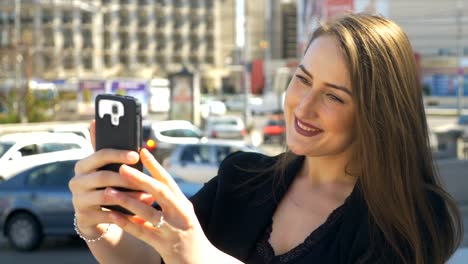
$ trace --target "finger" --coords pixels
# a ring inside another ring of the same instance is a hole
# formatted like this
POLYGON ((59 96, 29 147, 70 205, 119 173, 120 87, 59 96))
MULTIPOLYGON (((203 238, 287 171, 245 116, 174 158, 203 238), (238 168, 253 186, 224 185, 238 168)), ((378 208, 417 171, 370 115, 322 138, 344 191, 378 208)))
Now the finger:
POLYGON ((138 162, 139 158, 139 154, 133 151, 111 149, 102 149, 83 159, 76 163, 75 168, 75 174, 82 174, 92 172, 105 165, 113 163, 134 164, 138 162))
POLYGON ((149 222, 145 221, 140 218, 136 216, 129 216, 116 212, 110 212, 109 216, 113 222, 125 231, 133 236, 154 247, 156 246, 159 250, 160 246, 164 244, 164 240, 161 236, 161 231, 149 222))
POLYGON ((165 169, 161 165, 147 149, 143 149, 140 153, 140 159, 145 167, 146 167, 152 176, 159 181, 165 184, 180 198, 185 196, 175 181, 165 169))
POLYGON ((92 172, 87 174, 77 175, 72 178, 69 183, 69 187, 71 191, 74 195, 85 192, 92 191, 99 189, 103 189, 109 186, 126 188, 133 190, 139 190, 137 185, 126 177, 122 177, 119 173, 112 171, 106 171, 105 170, 92 172))
POLYGON ((124 192, 120 192, 111 188, 107 188, 105 194, 108 198, 107 200, 119 205, 134 213, 137 216, 144 220, 152 223, 155 225, 158 223, 162 215, 162 212, 157 210, 151 206, 151 204, 144 203, 140 201, 137 197, 129 195, 124 192))
POLYGON ((153 195, 156 201, 161 207, 165 214, 171 218, 178 219, 183 215, 184 220, 187 216, 183 207, 184 203, 183 201, 189 201, 185 198, 182 200, 177 198, 175 194, 171 191, 167 185, 153 178, 149 177, 143 173, 127 165, 123 165, 120 169, 120 174, 131 181, 136 185, 138 189, 146 192, 153 195))
MULTIPOLYGON (((72 201, 75 210, 84 210, 92 208, 100 210, 101 205, 111 205, 116 204, 109 197, 107 194, 111 188, 113 191, 113 188, 109 187, 104 190, 100 190, 89 192, 81 193, 83 194, 74 195, 72 201)), ((150 206, 154 203, 154 198, 150 194, 139 192, 126 192, 127 196, 138 201, 150 206)))
POLYGON ((95 131, 96 126, 95 128, 96 122, 94 118, 91 122, 90 126, 91 142, 94 150, 96 149, 95 146, 96 146, 95 141, 95 133, 96 129, 95 131))

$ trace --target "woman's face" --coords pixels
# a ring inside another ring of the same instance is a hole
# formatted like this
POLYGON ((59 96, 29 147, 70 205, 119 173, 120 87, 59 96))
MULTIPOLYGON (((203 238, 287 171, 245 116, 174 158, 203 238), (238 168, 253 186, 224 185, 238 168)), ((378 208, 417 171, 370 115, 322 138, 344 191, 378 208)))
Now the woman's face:
POLYGON ((332 156, 346 153, 351 154, 351 149, 355 136, 355 107, 352 97, 353 92, 344 57, 338 43, 335 38, 328 36, 322 36, 313 41, 307 51, 300 65, 295 72, 287 90, 285 102, 285 114, 287 137, 287 145, 292 152, 299 155, 314 156, 332 156))

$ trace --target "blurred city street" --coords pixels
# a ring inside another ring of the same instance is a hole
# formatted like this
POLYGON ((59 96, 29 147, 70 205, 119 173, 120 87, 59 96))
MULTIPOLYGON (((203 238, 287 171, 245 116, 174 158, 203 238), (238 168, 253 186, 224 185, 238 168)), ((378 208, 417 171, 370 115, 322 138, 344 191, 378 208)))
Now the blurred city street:
MULTIPOLYGON (((141 147, 151 152, 177 182, 186 196, 193 195, 213 173, 228 154, 241 150, 276 155, 285 151, 285 122, 283 111, 286 90, 300 64, 314 30, 326 21, 350 12, 362 12, 388 17, 402 27, 411 44, 419 82, 417 89, 421 89, 429 129, 430 145, 445 188, 456 200, 461 212, 465 229, 462 244, 448 264, 468 264, 468 4, 468 0, 419 0, 266 0, 262 1, 226 0, 0 0, 0 187, 0 227, 10 234, 11 244, 0 232, 0 264, 92 264, 97 263, 84 242, 75 236, 72 221, 74 211, 68 186, 76 162, 92 153, 89 126, 91 119, 100 119, 101 109, 95 98, 102 94, 116 94, 136 98, 135 112, 141 111, 142 122, 136 131, 141 132, 141 147), (10 178, 20 179, 22 185, 4 186, 10 178), (49 221, 45 221, 40 209, 49 214, 49 221), (44 233, 58 236, 46 236, 42 244, 39 238, 44 233), (40 197, 46 202, 35 204, 40 197)), ((112 112, 105 113, 118 120, 112 106, 112 112)))

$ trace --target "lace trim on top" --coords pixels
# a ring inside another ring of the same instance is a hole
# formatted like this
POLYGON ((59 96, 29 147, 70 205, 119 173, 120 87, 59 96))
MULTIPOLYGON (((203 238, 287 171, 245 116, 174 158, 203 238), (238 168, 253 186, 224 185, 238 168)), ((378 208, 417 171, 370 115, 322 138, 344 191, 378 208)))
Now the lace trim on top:
POLYGON ((286 264, 291 263, 307 254, 315 244, 319 242, 327 233, 329 228, 339 221, 347 208, 349 203, 350 198, 354 192, 354 191, 347 197, 342 205, 334 209, 331 214, 327 217, 326 221, 310 233, 308 237, 300 244, 283 254, 276 256, 273 248, 269 242, 270 237, 272 230, 272 219, 270 222, 265 232, 265 233, 257 244, 256 249, 257 253, 262 257, 265 263, 275 263, 286 264))

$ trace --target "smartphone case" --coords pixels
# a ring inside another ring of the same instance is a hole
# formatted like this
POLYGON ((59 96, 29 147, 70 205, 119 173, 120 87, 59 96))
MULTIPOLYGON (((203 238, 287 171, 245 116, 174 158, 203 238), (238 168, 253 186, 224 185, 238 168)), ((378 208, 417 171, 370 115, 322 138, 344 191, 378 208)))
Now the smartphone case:
MULTIPOLYGON (((139 151, 141 147, 141 125, 142 121, 141 112, 141 105, 137 99, 129 96, 106 94, 101 94, 96 97, 96 116, 96 151, 105 148, 111 148, 115 149, 139 151), (98 105, 100 100, 105 100, 103 99, 121 102, 124 107, 124 115, 120 119, 119 125, 116 126, 111 123, 111 116, 107 114, 100 118, 98 105)), ((101 168, 103 170, 110 170, 118 172, 119 168, 121 164, 109 164, 101 168)), ((142 171, 142 164, 140 162, 131 166, 141 171, 142 171)))
MULTIPOLYGON (((95 102, 96 138, 96 150, 107 148, 126 150, 131 150, 139 152, 141 145, 141 125, 142 121, 141 110, 141 105, 137 99, 127 96, 108 94, 102 94, 97 96, 95 102), (102 100, 113 101, 122 103, 123 107, 123 115, 119 117, 118 125, 112 124, 111 115, 109 114, 100 115, 99 110, 99 102, 102 100)), ((105 208, 127 214, 133 215, 133 213, 119 206, 113 205, 111 206, 102 206, 105 208)), ((118 172, 120 167, 123 164, 114 164, 116 163, 106 165, 100 168, 100 170, 110 170, 118 172)), ((139 170, 142 171, 144 167, 140 161, 139 162, 131 166, 139 170)), ((134 191, 129 189, 117 187, 113 187, 122 191, 134 191)))

